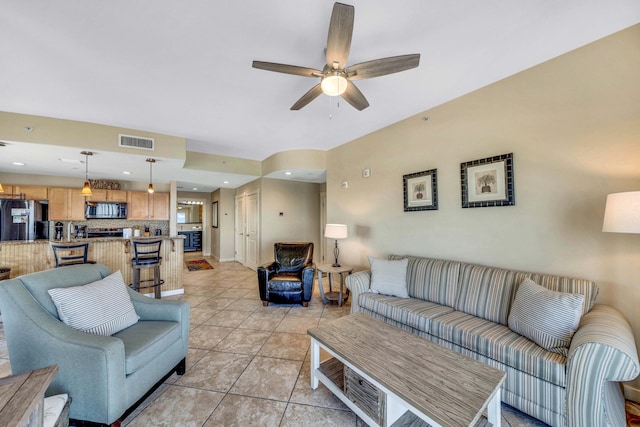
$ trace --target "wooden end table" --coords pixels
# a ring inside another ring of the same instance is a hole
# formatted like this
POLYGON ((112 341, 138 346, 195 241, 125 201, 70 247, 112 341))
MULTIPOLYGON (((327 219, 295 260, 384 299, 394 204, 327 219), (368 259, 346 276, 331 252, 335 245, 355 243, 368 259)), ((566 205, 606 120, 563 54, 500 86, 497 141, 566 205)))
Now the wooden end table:
POLYGON ((11 376, 0 379, 0 425, 5 426, 22 426, 37 427, 42 426, 44 413, 44 394, 49 385, 58 371, 58 367, 56 365, 11 376))
POLYGON ((348 290, 343 294, 345 275, 350 275, 353 271, 354 267, 350 266, 345 266, 335 267, 330 264, 321 264, 316 267, 317 271, 319 289, 324 304, 326 304, 330 301, 337 301, 339 306, 348 299, 349 292, 348 290), (333 291, 333 284, 332 275, 335 274, 339 274, 340 278, 339 291, 333 291), (327 273, 329 284, 329 292, 325 293, 322 281, 322 272, 327 273))

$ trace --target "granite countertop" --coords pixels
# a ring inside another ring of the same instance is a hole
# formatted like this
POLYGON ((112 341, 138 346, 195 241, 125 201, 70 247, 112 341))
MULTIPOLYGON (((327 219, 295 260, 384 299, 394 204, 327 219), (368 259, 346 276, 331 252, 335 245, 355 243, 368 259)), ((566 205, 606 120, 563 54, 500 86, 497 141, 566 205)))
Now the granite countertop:
POLYGON ((165 235, 157 236, 144 237, 134 237, 126 239, 122 237, 107 237, 85 238, 66 240, 43 239, 27 241, 20 240, 10 241, 4 241, 0 242, 0 245, 10 245, 33 244, 67 243, 82 243, 86 242, 90 243, 95 242, 126 241, 133 240, 155 240, 159 238, 164 240, 181 239, 185 239, 185 235, 175 235, 171 236, 165 235))

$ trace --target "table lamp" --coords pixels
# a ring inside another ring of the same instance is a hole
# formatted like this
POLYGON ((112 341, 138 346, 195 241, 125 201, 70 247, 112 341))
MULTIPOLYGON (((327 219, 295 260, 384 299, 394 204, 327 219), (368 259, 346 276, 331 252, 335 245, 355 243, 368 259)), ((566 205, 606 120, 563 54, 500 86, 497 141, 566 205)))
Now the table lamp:
POLYGON ((335 245, 334 252, 335 262, 331 267, 340 267, 338 260, 339 254, 338 239, 343 239, 348 237, 347 226, 343 224, 326 224, 325 228, 325 232, 324 236, 327 238, 335 239, 335 245))
POLYGON ((635 191, 631 192, 613 193, 607 196, 602 232, 631 233, 640 235, 640 191, 635 191))

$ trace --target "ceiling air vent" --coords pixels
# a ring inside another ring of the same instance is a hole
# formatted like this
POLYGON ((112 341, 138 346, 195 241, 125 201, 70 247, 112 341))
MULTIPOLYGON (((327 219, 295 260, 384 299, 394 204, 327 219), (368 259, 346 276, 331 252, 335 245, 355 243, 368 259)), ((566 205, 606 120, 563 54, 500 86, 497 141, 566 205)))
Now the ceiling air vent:
POLYGON ((142 137, 127 135, 119 134, 119 146, 122 147, 149 150, 154 150, 154 139, 150 138, 142 137))

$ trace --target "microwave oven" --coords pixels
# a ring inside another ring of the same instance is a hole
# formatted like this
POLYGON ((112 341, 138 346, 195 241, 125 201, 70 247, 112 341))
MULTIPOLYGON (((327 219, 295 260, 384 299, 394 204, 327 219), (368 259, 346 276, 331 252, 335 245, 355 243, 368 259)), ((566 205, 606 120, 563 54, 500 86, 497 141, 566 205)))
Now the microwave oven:
POLYGON ((85 204, 85 219, 127 219, 127 204, 119 202, 99 202, 87 201, 85 204))

